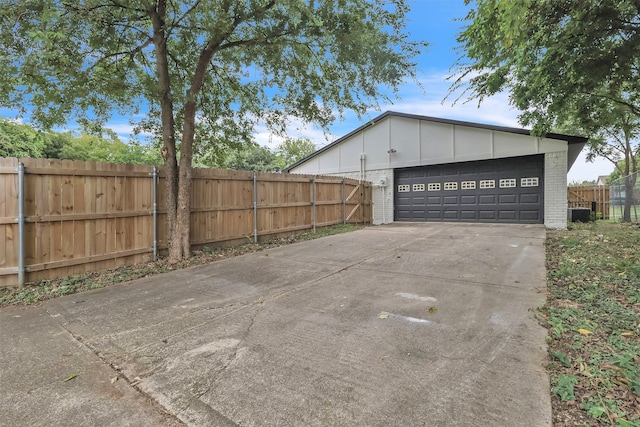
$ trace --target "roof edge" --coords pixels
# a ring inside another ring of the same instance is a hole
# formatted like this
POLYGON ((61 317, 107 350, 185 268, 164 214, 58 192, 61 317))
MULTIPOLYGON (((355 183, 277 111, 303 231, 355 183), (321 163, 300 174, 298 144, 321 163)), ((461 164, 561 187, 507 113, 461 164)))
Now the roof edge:
MULTIPOLYGON (((356 134, 364 130, 389 117, 396 117, 413 119, 458 126, 463 126, 496 131, 523 135, 532 136, 531 130, 527 129, 485 124, 480 123, 457 120, 421 115, 391 111, 387 111, 327 145, 321 148, 310 155, 285 168, 284 171, 288 173, 293 169, 322 153, 330 149, 356 134)), ((585 144, 589 138, 580 136, 569 135, 554 133, 548 133, 543 137, 554 139, 565 140, 570 144, 585 144)))

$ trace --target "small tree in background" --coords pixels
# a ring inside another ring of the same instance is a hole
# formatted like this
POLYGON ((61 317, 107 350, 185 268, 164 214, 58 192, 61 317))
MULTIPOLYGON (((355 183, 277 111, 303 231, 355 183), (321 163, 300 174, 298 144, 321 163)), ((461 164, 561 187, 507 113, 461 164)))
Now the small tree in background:
POLYGON ((288 167, 312 154, 316 151, 316 145, 308 138, 304 137, 302 138, 287 138, 276 147, 276 151, 281 161, 281 169, 288 167))

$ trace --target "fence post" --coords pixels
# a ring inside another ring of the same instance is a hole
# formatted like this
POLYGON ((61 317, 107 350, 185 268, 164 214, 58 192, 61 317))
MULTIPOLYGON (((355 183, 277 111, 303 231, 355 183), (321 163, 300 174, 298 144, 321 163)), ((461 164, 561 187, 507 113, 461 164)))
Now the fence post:
POLYGON ((18 176, 18 216, 17 220, 18 224, 18 284, 21 288, 25 283, 25 266, 24 243, 24 224, 25 220, 24 213, 24 176, 25 170, 23 162, 18 162, 17 170, 18 176))
POLYGON ((155 262, 157 259, 157 228, 158 230, 157 223, 157 190, 158 174, 158 170, 156 166, 153 166, 152 172, 152 176, 153 184, 152 182, 153 204, 153 261, 155 262))
POLYGON ((343 176, 342 180, 341 193, 342 203, 342 207, 343 225, 346 224, 346 198, 345 183, 345 179, 343 176))
POLYGON ((257 173, 255 170, 253 173, 253 220, 254 232, 253 230, 254 238, 254 243, 258 243, 257 226, 257 173))
POLYGON ((311 193, 312 213, 312 221, 313 231, 315 234, 316 230, 316 175, 314 175, 312 179, 311 193))

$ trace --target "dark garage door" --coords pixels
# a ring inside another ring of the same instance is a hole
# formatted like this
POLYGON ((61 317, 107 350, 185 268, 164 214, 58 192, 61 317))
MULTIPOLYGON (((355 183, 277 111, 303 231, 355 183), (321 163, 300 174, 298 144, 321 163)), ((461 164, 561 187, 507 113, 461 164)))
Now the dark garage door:
POLYGON ((543 223, 543 181, 544 155, 531 156, 415 167, 395 170, 394 208, 395 221, 456 221, 479 222, 532 223, 543 223))

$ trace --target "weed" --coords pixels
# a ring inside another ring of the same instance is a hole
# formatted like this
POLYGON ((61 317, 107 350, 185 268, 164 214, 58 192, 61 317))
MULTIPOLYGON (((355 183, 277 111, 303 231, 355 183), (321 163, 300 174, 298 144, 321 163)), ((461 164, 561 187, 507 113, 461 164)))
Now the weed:
POLYGON ((563 352, 559 351, 552 351, 551 354, 556 358, 566 367, 571 367, 572 365, 567 356, 563 352))
POLYGON ((556 386, 551 390, 555 393, 564 401, 575 401, 574 386, 578 381, 578 379, 576 376, 568 375, 561 375, 555 380, 556 386))

